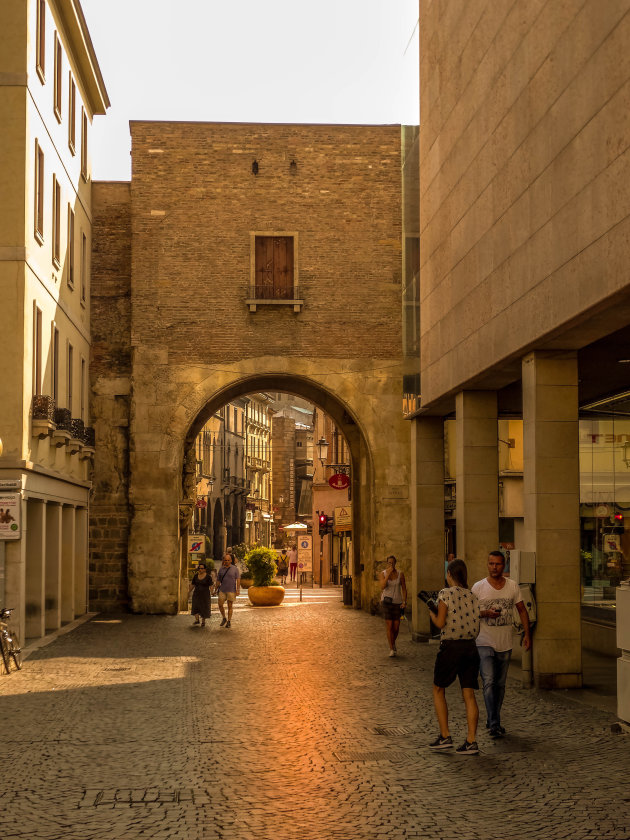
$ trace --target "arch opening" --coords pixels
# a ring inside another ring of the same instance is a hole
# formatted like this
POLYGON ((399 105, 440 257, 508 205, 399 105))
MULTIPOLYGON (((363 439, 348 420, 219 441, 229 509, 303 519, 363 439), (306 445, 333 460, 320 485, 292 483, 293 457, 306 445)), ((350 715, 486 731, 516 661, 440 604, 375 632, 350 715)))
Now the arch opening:
MULTIPOLYGON (((301 546, 300 571, 291 568, 290 583, 320 586, 354 582, 354 604, 360 606, 361 509, 371 503, 369 446, 354 415, 341 400, 314 382, 294 376, 260 375, 245 378, 212 394, 194 417, 182 443, 182 506, 194 509, 189 525, 196 534, 204 534, 215 566, 220 562, 226 549, 240 545, 243 551, 259 543, 278 550, 301 546), (269 423, 269 448, 250 432, 260 425, 259 402, 266 402, 274 424, 269 423), (313 437, 330 437, 330 455, 319 461, 313 437), (189 498, 192 485, 188 472, 195 463, 197 496, 189 498), (197 515, 196 507, 207 508, 206 498, 214 513, 210 518, 197 515), (321 534, 317 517, 320 512, 328 517, 327 531, 321 534), (343 474, 342 488, 327 481, 343 474), (312 559, 310 565, 304 562, 308 543, 312 559), (296 522, 305 530, 283 530, 296 522), (338 510, 347 517, 332 524, 338 510), (245 470, 238 475, 239 454, 245 470), (213 499, 219 486, 222 497, 213 499), (300 405, 287 409, 292 400, 300 405), (249 411, 255 420, 250 426, 249 411), (212 442, 202 451, 203 442, 212 442), (271 439, 273 434, 273 470, 271 439), (294 417, 301 410, 305 416, 294 417)), ((182 596, 196 560, 188 554, 188 530, 183 526, 180 547, 180 609, 185 607, 182 596)))

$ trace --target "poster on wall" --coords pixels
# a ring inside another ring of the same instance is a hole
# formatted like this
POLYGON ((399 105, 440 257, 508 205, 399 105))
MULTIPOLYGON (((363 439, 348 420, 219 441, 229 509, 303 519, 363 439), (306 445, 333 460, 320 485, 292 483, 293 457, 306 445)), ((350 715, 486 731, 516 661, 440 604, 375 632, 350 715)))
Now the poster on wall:
POLYGON ((0 496, 0 539, 7 540, 20 539, 21 535, 20 525, 21 493, 2 493, 0 496))
POLYGON ((312 572, 312 535, 304 535, 299 537, 297 542, 298 550, 298 572, 312 572))
POLYGON ((205 535, 188 535, 188 553, 193 554, 205 554, 205 535))

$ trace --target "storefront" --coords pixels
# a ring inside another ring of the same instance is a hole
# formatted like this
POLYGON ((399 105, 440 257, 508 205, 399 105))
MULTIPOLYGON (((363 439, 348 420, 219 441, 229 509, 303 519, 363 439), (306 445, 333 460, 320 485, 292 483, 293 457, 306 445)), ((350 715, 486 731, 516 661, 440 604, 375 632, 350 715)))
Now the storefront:
POLYGON ((626 520, 630 515, 630 394, 625 394, 584 407, 580 412, 579 436, 580 456, 580 500, 582 597, 584 618, 612 627, 615 623, 615 591, 621 580, 630 578, 630 532, 626 520))

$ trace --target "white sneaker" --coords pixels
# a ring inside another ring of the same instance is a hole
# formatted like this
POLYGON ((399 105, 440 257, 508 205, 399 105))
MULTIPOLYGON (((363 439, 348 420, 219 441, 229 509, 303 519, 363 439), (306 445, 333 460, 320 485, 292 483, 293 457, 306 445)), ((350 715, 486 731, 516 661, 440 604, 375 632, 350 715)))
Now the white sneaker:
POLYGON ((396 655, 396 651, 392 649, 391 649, 389 653, 389 657, 395 657, 396 655))

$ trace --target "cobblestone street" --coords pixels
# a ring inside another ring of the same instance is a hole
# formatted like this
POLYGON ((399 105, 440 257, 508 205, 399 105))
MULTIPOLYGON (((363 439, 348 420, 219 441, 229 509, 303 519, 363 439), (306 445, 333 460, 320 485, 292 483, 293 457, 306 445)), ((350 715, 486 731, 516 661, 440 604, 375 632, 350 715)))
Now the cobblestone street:
MULTIPOLYGON (((209 629, 192 628, 190 616, 99 616, 30 655, 20 673, 0 678, 3 763, 0 817, 2 838, 121 840, 125 838, 280 840, 291 838, 425 838, 452 840, 552 838, 630 838, 630 737, 610 733, 611 717, 556 694, 520 690, 515 680, 509 685, 503 714, 509 737, 496 743, 480 733, 481 754, 475 757, 431 753, 425 745, 437 733, 431 701, 432 666, 437 647, 412 643, 408 625, 403 622, 398 659, 389 659, 382 621, 342 606, 338 592, 309 590, 301 604, 293 590, 280 608, 252 608, 240 597, 231 630, 221 629, 215 604, 209 629)), ((448 691, 455 743, 464 740, 462 703, 455 688, 448 691)))

